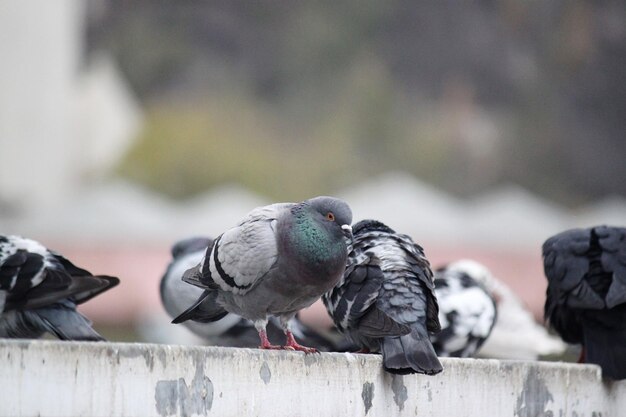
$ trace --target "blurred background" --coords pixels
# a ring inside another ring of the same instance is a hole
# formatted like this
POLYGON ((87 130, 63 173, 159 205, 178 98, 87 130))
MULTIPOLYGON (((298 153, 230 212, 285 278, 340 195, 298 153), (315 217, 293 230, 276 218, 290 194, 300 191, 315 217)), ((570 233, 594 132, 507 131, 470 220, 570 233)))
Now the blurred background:
MULTIPOLYGON (((322 194, 344 197, 353 208, 355 220, 374 217, 420 242, 434 266, 463 257, 478 260, 511 287, 541 321, 545 287, 539 247, 547 237, 566 228, 599 224, 626 225, 626 3, 622 1, 521 2, 512 0, 468 2, 355 1, 333 2, 246 1, 186 2, 101 0, 44 2, 9 0, 0 5, 0 231, 35 238, 93 272, 120 276, 122 285, 81 307, 106 337, 116 340, 188 342, 189 336, 170 324, 159 302, 158 283, 170 259, 169 248, 175 240, 192 235, 218 235, 254 207, 278 201, 296 201, 322 194)), ((304 317, 313 324, 328 325, 322 308, 315 306, 304 317)))

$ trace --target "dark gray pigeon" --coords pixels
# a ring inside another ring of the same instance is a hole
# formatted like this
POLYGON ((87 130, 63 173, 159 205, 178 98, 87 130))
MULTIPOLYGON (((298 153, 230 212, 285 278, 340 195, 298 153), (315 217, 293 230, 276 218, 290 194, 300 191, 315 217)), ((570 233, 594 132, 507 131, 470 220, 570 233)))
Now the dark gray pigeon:
POLYGON ((323 296, 323 300, 337 327, 366 351, 380 351, 383 356, 383 367, 389 372, 396 374, 421 373, 431 375, 441 372, 443 368, 437 357, 428 335, 439 331, 438 307, 434 292, 433 275, 422 248, 413 242, 409 236, 397 233, 382 223, 374 220, 363 220, 353 227, 353 241, 344 277, 332 290, 323 296))
POLYGON ((77 267, 61 255, 47 249, 36 241, 16 236, 0 236, 0 337, 15 338, 37 338, 48 332, 63 340, 82 340, 99 341, 104 340, 91 326, 91 322, 76 310, 76 306, 113 287, 119 283, 119 278, 104 276, 95 276, 83 269, 77 267))
POLYGON ((581 362, 600 365, 604 376, 613 379, 626 379, 626 228, 601 226, 591 228, 567 230, 548 239, 543 246, 544 271, 548 281, 547 296, 545 306, 545 317, 564 340, 569 343, 582 344, 581 362))
POLYGON ((435 273, 435 293, 439 307, 439 320, 442 330, 432 338, 434 348, 439 357, 471 357, 475 355, 489 336, 496 322, 497 314, 496 302, 493 296, 480 281, 482 277, 473 275, 478 269, 473 266, 465 267, 469 262, 464 260, 459 262, 454 262, 437 269, 435 273))
POLYGON ((206 252, 205 258, 196 266, 185 273, 183 280, 205 290, 195 303, 172 321, 178 323, 191 320, 207 323, 222 319, 230 312, 252 321, 261 339, 261 349, 290 349, 313 353, 315 349, 298 345, 288 324, 299 310, 309 306, 325 292, 332 288, 343 274, 347 256, 347 241, 351 236, 351 210, 344 201, 329 197, 317 197, 300 203, 279 203, 254 209, 235 227, 218 236, 206 252), (269 316, 277 316, 287 338, 286 346, 270 345, 266 331, 269 316))
MULTIPOLYGON (((213 240, 206 237, 195 237, 178 241, 172 248, 172 259, 161 281, 160 292, 163 304, 170 317, 175 318, 190 306, 203 294, 204 290, 181 280, 185 271, 199 264, 204 257, 207 249, 212 244, 213 240)), ((258 334, 252 322, 235 314, 230 313, 215 322, 203 323, 190 320, 183 323, 189 329, 212 345, 218 346, 241 347, 257 347, 259 341, 258 334)), ((321 351, 334 351, 338 349, 335 343, 302 322, 296 315, 290 325, 291 329, 295 336, 308 346, 313 347, 321 351)), ((276 340, 284 335, 280 322, 274 317, 270 317, 266 330, 269 340, 276 340)))

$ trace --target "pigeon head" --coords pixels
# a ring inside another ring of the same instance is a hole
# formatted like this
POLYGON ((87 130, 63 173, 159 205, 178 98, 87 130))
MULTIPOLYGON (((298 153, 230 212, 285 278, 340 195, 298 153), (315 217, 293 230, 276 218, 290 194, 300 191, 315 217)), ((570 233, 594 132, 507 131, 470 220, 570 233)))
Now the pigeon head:
POLYGON ((350 224, 352 217, 350 208, 344 201, 330 197, 317 197, 295 205, 291 209, 291 220, 287 223, 286 246, 292 250, 294 255, 310 265, 316 265, 324 270, 316 273, 328 275, 328 271, 334 270, 340 266, 345 267, 348 246, 352 239, 352 230, 350 224))
POLYGON ((342 200, 333 197, 321 196, 308 200, 308 203, 317 219, 328 228, 335 231, 340 231, 346 238, 351 238, 352 234, 351 221, 352 223, 352 213, 350 208, 347 203, 342 200))
POLYGON ((475 280, 486 288, 493 295, 497 294, 497 284, 495 279, 487 267, 475 261, 467 259, 461 259, 447 265, 447 269, 461 274, 465 274, 475 280))
POLYGON ((171 250, 172 256, 175 259, 191 253, 206 249, 212 243, 212 239, 205 237, 193 237, 185 239, 179 241, 174 244, 171 250))

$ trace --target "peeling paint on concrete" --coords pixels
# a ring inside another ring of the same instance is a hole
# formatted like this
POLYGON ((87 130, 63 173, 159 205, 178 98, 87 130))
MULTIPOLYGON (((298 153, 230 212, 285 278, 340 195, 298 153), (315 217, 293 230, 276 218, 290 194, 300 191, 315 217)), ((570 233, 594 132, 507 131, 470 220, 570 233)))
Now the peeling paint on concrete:
POLYGON ((516 416, 525 417, 553 417, 552 411, 546 409, 549 402, 553 402, 553 397, 548 389, 544 380, 539 377, 538 367, 530 367, 526 376, 521 394, 517 397, 517 403, 515 413, 516 416))
POLYGON ((166 366, 166 351, 161 347, 157 349, 147 350, 139 344, 131 344, 128 349, 120 350, 114 350, 107 353, 111 356, 116 356, 118 364, 120 362, 120 358, 131 358, 142 357, 144 360, 147 368, 154 371, 155 358, 158 360, 162 367, 166 366))
POLYGON ((119 364, 119 358, 130 358, 143 357, 147 368, 152 371, 154 367, 154 352, 150 350, 143 349, 131 345, 131 347, 122 351, 116 351, 115 353, 118 359, 119 364))
POLYGON ((392 375, 392 382, 391 387, 394 394, 393 398, 400 411, 402 411, 404 407, 404 404, 408 398, 408 392, 406 387, 403 381, 403 377, 399 375, 392 375))
POLYGON ((626 408, 626 381, 605 382, 598 366, 548 362, 530 362, 441 358, 447 371, 435 377, 416 375, 394 377, 383 370, 380 355, 360 355, 333 353, 306 356, 297 352, 270 351, 211 347, 116 343, 0 340, 0 383, 3 387, 2 415, 105 415, 114 417, 151 415, 160 416, 208 416, 247 415, 285 417, 310 414, 312 409, 319 415, 356 415, 370 417, 411 414, 415 411, 419 416, 440 416, 461 415, 468 417, 496 416, 591 417, 621 416, 626 408), (70 395, 72 401, 57 401, 70 395))
POLYGON ((165 368, 167 364, 166 354, 165 349, 158 349, 156 352, 156 356, 160 363, 163 368, 165 368))
POLYGON ((374 384, 371 382, 364 382, 363 387, 361 395, 364 405, 365 409, 365 413, 366 415, 372 406, 374 395, 374 384))
POLYGON ((260 369, 260 377, 266 385, 270 382, 271 378, 271 371, 267 362, 265 361, 264 361, 260 369))
POLYGON ((178 411, 178 394, 181 390, 180 385, 186 385, 184 379, 182 378, 176 381, 158 381, 155 390, 156 411, 162 416, 176 415, 178 411))
POLYGON ((155 390, 155 402, 157 412, 163 417, 174 415, 188 416, 193 415, 205 415, 211 408, 213 403, 214 391, 213 382, 204 374, 202 364, 196 365, 196 372, 189 387, 183 377, 176 380, 165 380, 157 382, 155 390))

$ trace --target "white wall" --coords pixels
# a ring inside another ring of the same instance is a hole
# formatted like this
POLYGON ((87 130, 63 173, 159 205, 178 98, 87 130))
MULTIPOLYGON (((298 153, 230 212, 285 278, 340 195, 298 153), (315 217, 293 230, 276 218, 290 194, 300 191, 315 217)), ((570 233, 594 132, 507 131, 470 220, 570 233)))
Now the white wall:
POLYGON ((0 200, 19 206, 41 204, 60 201, 66 195, 75 179, 72 174, 73 159, 77 157, 67 150, 74 137, 69 122, 82 39, 82 3, 76 0, 37 1, 33 0, 3 0, 0 5, 0 200))
POLYGON ((248 416, 394 416, 407 415, 440 417, 463 416, 554 416, 605 417, 622 415, 626 407, 626 382, 603 382, 597 366, 538 362, 512 362, 491 360, 443 359, 445 371, 437 376, 392 376, 382 371, 380 357, 375 355, 333 354, 306 355, 299 353, 226 348, 188 347, 165 345, 36 341, 6 341, 0 341, 0 384, 1 389, 0 416, 165 416, 169 415, 248 416))

